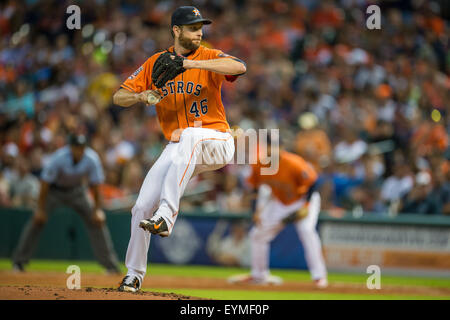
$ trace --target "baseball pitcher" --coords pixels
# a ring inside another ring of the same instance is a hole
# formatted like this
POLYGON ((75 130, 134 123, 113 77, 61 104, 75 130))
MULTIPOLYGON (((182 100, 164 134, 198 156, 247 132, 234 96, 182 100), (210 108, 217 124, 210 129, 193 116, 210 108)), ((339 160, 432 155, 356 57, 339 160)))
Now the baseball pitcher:
POLYGON ((119 287, 119 291, 127 291, 134 292, 140 289, 146 271, 150 234, 169 236, 173 229, 179 210, 179 202, 190 179, 197 174, 206 171, 219 169, 232 160, 234 153, 234 142, 221 99, 221 85, 224 80, 233 81, 240 75, 246 73, 246 66, 244 62, 221 51, 207 48, 201 45, 203 25, 212 23, 209 19, 204 19, 196 7, 184 6, 176 9, 171 16, 171 30, 175 45, 152 56, 127 79, 113 97, 114 103, 121 106, 127 107, 139 102, 155 105, 159 122, 166 139, 170 141, 145 178, 137 200, 132 210, 131 235, 126 256, 127 273, 119 287))

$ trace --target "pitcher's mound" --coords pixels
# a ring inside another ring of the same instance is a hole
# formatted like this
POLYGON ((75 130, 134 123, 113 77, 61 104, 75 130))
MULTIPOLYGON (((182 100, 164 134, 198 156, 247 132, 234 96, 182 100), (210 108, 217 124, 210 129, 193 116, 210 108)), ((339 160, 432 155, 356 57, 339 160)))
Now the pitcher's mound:
POLYGON ((172 293, 155 292, 143 291, 135 293, 119 292, 115 289, 111 288, 100 289, 94 288, 82 288, 78 290, 71 290, 64 288, 49 287, 29 286, 24 286, 20 287, 14 286, 2 286, 0 289, 0 300, 194 300, 203 299, 199 298, 172 293))

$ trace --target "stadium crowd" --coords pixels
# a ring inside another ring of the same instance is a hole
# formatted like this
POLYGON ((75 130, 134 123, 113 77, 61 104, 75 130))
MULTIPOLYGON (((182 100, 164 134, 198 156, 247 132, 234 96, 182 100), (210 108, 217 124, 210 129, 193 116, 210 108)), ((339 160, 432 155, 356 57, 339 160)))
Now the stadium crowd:
MULTIPOLYGON (((414 1, 408 8, 382 7, 381 31, 366 28, 366 8, 372 1, 363 0, 315 1, 310 0, 284 1, 266 0, 192 1, 214 23, 204 27, 203 45, 221 49, 246 61, 248 71, 235 82, 223 84, 222 94, 230 125, 245 129, 279 129, 283 148, 297 153, 313 163, 320 173, 319 185, 324 209, 337 216, 346 211, 385 215, 405 213, 450 214, 450 172, 448 135, 450 128, 450 23, 442 17, 438 2, 414 1)), ((154 107, 141 105, 125 109, 112 104, 112 95, 122 82, 155 52, 169 47, 172 41, 169 26, 170 12, 185 1, 44 1, 23 0, 0 2, 0 206, 33 206, 39 191, 39 172, 51 153, 65 144, 67 135, 72 132, 87 134, 92 147, 101 155, 106 179, 101 188, 108 208, 130 207, 148 170, 166 143, 158 125, 154 107), (77 3, 81 9, 81 30, 70 30, 66 27, 67 7, 77 3)), ((207 211, 247 212, 251 204, 245 180, 249 165, 230 164, 219 171, 202 174, 192 180, 181 205, 184 210, 200 207, 207 211)))

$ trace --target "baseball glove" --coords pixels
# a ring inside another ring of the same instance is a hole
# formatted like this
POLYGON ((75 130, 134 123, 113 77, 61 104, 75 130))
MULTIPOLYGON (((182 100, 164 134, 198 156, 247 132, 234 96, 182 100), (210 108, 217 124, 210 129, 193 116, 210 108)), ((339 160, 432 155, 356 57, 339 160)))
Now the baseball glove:
POLYGON ((165 52, 158 57, 154 64, 152 72, 152 80, 154 84, 157 88, 161 88, 169 81, 173 79, 178 75, 187 70, 183 67, 183 63, 184 57, 168 52, 165 52))
POLYGON ((293 223, 304 218, 308 215, 308 206, 303 206, 303 207, 289 215, 282 220, 282 223, 285 224, 293 223))

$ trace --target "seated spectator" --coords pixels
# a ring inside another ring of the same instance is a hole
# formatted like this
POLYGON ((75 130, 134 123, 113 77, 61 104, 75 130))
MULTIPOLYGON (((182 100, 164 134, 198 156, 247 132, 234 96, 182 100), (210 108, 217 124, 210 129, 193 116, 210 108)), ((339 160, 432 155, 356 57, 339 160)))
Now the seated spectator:
POLYGON ((414 179, 411 173, 411 170, 407 163, 396 163, 393 170, 393 175, 387 178, 383 183, 381 187, 381 199, 384 203, 388 205, 400 199, 412 189, 414 184, 414 179))
POLYGON ((360 206, 364 212, 371 213, 379 214, 379 215, 383 214, 387 212, 386 208, 380 199, 379 193, 379 189, 368 183, 364 183, 366 184, 361 185, 352 190, 351 195, 351 200, 353 203, 353 210, 356 206, 360 206))
POLYGON ((219 211, 223 212, 232 213, 240 213, 244 211, 242 206, 243 198, 243 192, 241 188, 239 188, 238 181, 238 177, 230 174, 223 174, 223 191, 217 194, 217 202, 219 211))
POLYGON ((126 199, 127 194, 123 189, 118 187, 120 184, 120 173, 116 170, 105 167, 105 182, 100 185, 99 189, 102 196, 105 207, 109 209, 122 208, 122 209, 130 207, 134 204, 126 199))
POLYGON ((3 177, 8 180, 9 184, 12 184, 13 180, 16 178, 17 174, 16 168, 14 167, 14 163, 19 155, 19 148, 18 148, 16 143, 12 142, 8 142, 3 146, 2 159, 2 165, 3 177))
POLYGON ((125 164, 123 168, 121 180, 122 184, 122 188, 126 194, 138 194, 144 177, 145 177, 146 172, 144 172, 142 167, 137 159, 133 159, 125 164))
POLYGON ((336 200, 334 186, 333 181, 329 179, 323 182, 319 181, 320 185, 319 190, 321 197, 321 211, 326 213, 330 216, 337 218, 342 218, 345 214, 345 209, 336 205, 337 201, 336 200))
POLYGON ((7 207, 11 206, 10 191, 10 185, 8 180, 4 177, 3 172, 4 171, 0 171, 0 207, 7 207))
POLYGON ((367 137, 368 141, 374 149, 374 146, 379 149, 383 156, 385 169, 387 175, 392 175, 394 153, 395 149, 395 145, 394 124, 385 121, 378 120, 375 125, 373 129, 367 132, 367 137))
POLYGON ((450 215, 450 161, 445 159, 441 155, 437 154, 430 158, 432 179, 435 182, 432 194, 436 197, 439 207, 438 211, 445 215, 450 215))
POLYGON ((334 156, 336 161, 341 163, 348 162, 353 162, 357 160, 366 152, 367 148, 367 143, 362 140, 358 138, 357 134, 349 128, 344 129, 343 137, 342 141, 337 143, 334 149, 334 156))
POLYGON ((30 171, 31 169, 30 164, 25 157, 19 157, 16 162, 17 174, 11 186, 12 202, 14 206, 23 207, 34 208, 38 197, 40 185, 39 179, 33 175, 30 171))
POLYGON ((379 214, 383 214, 387 212, 386 208, 381 199, 380 194, 380 182, 379 178, 382 172, 380 168, 381 160, 376 156, 370 156, 369 154, 365 154, 362 158, 362 163, 361 167, 363 183, 351 190, 349 200, 352 211, 356 207, 361 207, 366 212, 379 214))
POLYGON ((435 123, 427 118, 429 117, 424 117, 424 120, 415 131, 411 139, 412 147, 416 152, 418 156, 425 156, 433 154, 435 152, 444 152, 447 148, 449 144, 448 134, 445 129, 444 125, 440 123, 435 123))
POLYGON ((337 164, 332 167, 333 169, 331 176, 328 176, 328 179, 331 179, 333 184, 335 188, 336 201, 336 205, 349 209, 352 207, 351 194, 352 189, 362 184, 364 180, 360 177, 356 177, 355 168, 349 164, 345 163, 337 164))
POLYGON ((248 234, 248 227, 246 222, 234 222, 230 227, 230 232, 226 237, 224 235, 228 226, 226 222, 218 220, 215 228, 209 237, 207 243, 207 251, 215 262, 221 265, 239 267, 250 267, 250 244, 248 234))
POLYGON ((447 180, 442 186, 441 185, 437 191, 440 199, 441 201, 441 210, 442 214, 449 216, 450 216, 450 177, 447 177, 447 180))
POLYGON ((433 194, 433 186, 431 176, 427 171, 421 171, 416 174, 415 180, 415 184, 413 188, 409 193, 405 195, 401 201, 399 213, 403 213, 431 214, 438 214, 440 213, 439 209, 440 205, 439 199, 433 194))
POLYGON ((378 120, 380 120, 384 122, 391 123, 394 121, 396 105, 392 99, 391 101, 392 93, 392 89, 389 85, 385 84, 380 84, 375 91, 375 95, 377 99, 379 107, 377 116, 378 120))
POLYGON ((118 130, 113 130, 110 137, 111 144, 110 148, 106 152, 106 160, 108 165, 123 164, 131 160, 135 156, 136 151, 133 145, 128 141, 122 138, 122 133, 118 130))

